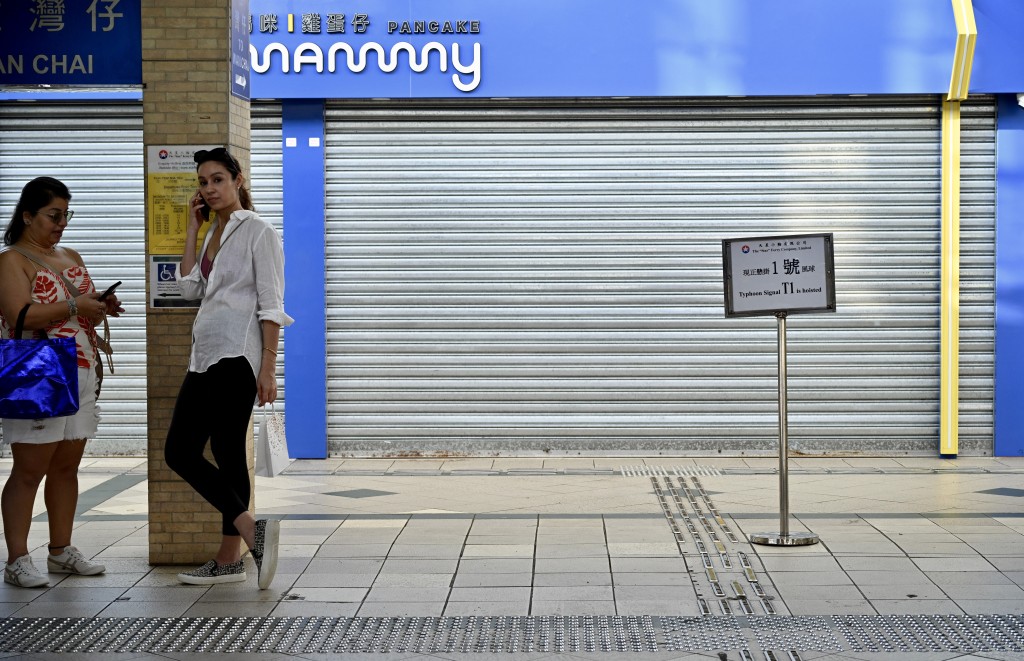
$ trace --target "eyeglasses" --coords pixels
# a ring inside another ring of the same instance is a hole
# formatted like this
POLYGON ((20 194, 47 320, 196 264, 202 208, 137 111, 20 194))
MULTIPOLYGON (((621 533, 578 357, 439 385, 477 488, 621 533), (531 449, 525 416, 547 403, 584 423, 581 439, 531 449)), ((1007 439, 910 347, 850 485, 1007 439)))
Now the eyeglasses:
POLYGON ((37 214, 48 218, 53 224, 59 224, 63 220, 70 221, 73 217, 75 212, 71 210, 64 212, 58 210, 50 213, 37 212, 37 214))

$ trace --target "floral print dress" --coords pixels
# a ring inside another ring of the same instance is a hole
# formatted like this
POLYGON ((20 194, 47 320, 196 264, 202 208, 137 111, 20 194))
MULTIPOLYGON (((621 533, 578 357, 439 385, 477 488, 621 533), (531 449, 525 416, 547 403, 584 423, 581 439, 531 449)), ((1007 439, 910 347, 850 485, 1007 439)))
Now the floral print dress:
MULTIPOLYGON (((47 269, 37 270, 31 297, 33 303, 46 304, 61 302, 95 290, 92 280, 85 267, 77 265, 64 270, 63 274, 77 291, 73 294, 57 274, 47 269)), ((76 341, 78 367, 84 369, 94 368, 97 360, 95 330, 94 324, 86 317, 78 316, 57 321, 43 329, 49 338, 74 337, 76 341)), ((9 323, 0 313, 0 331, 5 338, 14 338, 14 323, 9 323)))

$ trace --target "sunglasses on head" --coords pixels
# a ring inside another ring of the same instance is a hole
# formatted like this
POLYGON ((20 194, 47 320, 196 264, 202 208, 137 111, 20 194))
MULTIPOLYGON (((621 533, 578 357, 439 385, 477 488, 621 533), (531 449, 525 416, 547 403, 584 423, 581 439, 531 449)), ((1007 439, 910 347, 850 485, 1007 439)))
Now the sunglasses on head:
POLYGON ((237 160, 228 152, 226 148, 220 147, 210 150, 200 150, 194 153, 194 163, 201 164, 210 161, 216 161, 229 164, 237 171, 240 171, 240 166, 237 160))

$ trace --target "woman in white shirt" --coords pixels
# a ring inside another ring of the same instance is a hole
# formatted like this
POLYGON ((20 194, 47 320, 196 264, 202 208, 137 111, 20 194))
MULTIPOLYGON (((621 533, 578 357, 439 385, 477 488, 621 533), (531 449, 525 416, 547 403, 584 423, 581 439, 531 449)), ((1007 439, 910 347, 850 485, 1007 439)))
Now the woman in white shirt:
POLYGON ((176 274, 184 299, 202 299, 193 327, 193 341, 188 371, 179 392, 165 446, 166 463, 223 515, 222 544, 215 557, 201 567, 177 575, 183 583, 199 585, 244 581, 246 576, 239 543, 244 539, 256 563, 259 589, 268 588, 276 571, 280 521, 254 518, 249 511, 250 491, 246 439, 254 399, 262 406, 276 400, 276 358, 280 329, 294 321, 283 310, 284 275, 282 242, 273 227, 255 213, 239 163, 224 147, 195 153, 200 190, 192 199, 184 253, 176 274), (198 256, 196 250, 197 237, 212 208, 217 219, 208 231, 198 256), (203 453, 208 439, 216 465, 207 460, 203 453))

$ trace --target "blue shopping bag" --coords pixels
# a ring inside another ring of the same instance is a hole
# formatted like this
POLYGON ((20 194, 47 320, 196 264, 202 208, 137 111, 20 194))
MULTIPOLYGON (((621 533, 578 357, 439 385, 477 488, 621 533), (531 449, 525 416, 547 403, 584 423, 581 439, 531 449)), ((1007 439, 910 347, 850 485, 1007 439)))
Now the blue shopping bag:
POLYGON ((19 314, 15 329, 15 339, 0 340, 0 418, 37 419, 73 415, 79 408, 77 352, 75 338, 32 339, 21 339, 24 320, 29 306, 25 305, 19 314))

